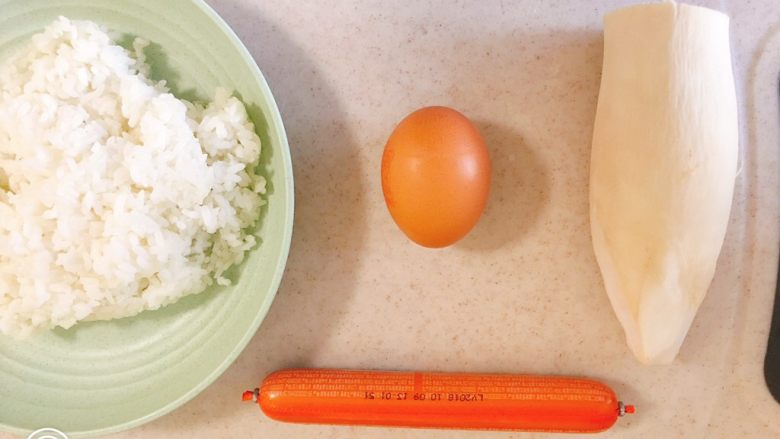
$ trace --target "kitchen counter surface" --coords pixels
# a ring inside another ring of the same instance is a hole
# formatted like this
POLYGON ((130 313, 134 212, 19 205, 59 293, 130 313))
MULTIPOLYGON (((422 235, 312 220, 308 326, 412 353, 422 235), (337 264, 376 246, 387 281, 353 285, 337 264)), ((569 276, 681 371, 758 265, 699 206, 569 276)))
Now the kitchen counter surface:
POLYGON ((777 270, 780 175, 777 96, 780 65, 780 3, 774 0, 694 1, 726 12, 732 17, 732 45, 740 104, 742 163, 729 230, 714 283, 673 366, 647 367, 635 362, 606 296, 590 243, 587 194, 589 152, 602 60, 601 16, 632 1, 431 1, 402 2, 343 0, 300 1, 208 0, 251 50, 277 98, 288 132, 293 158, 296 188, 295 230, 285 277, 269 315, 242 355, 213 385, 181 408, 144 426, 111 436, 116 439, 145 438, 518 438, 551 437, 524 433, 476 432, 290 425, 270 421, 252 404, 240 404, 241 391, 256 386, 272 370, 289 367, 320 367, 562 374, 595 377, 611 385, 623 400, 637 405, 638 414, 623 418, 601 438, 780 438, 780 406, 771 399, 763 381, 762 369, 777 270), (380 183, 380 160, 385 140, 397 122, 414 109, 433 104, 452 106, 472 118, 487 140, 493 163, 493 188, 484 217, 468 237, 449 249, 431 250, 415 246, 396 228, 384 204, 380 183))

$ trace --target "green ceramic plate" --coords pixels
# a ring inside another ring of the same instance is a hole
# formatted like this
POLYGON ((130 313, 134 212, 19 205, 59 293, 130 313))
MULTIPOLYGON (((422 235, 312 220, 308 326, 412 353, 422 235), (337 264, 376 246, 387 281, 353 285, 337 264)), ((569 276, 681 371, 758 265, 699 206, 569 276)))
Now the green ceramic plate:
POLYGON ((21 343, 0 337, 0 429, 23 435, 41 427, 54 427, 76 437, 114 432, 139 425, 165 414, 189 400, 216 379, 230 365, 253 336, 269 308, 279 284, 289 249, 293 217, 293 182, 290 155, 282 122, 271 92, 251 56, 231 30, 206 4, 197 0, 0 0, 0 59, 60 15, 75 19, 90 19, 125 35, 125 42, 132 36, 142 36, 154 44, 147 50, 155 79, 166 79, 180 97, 207 99, 218 84, 233 88, 247 105, 263 142, 262 171, 269 181, 268 203, 257 230, 261 244, 234 273, 235 285, 228 288, 215 288, 158 311, 143 313, 133 318, 80 324, 69 330, 57 330, 21 343))

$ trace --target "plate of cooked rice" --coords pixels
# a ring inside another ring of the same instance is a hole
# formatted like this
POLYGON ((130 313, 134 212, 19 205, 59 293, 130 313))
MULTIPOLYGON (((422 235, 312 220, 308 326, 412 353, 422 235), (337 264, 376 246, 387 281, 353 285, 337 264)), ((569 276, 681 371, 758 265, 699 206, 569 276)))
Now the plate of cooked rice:
POLYGON ((155 419, 188 401, 217 378, 233 362, 260 326, 279 286, 289 250, 293 219, 293 179, 290 155, 283 124, 272 94, 253 58, 228 26, 202 0, 124 0, 109 2, 97 0, 0 0, 0 429, 21 435, 47 426, 77 437, 121 431, 155 419))

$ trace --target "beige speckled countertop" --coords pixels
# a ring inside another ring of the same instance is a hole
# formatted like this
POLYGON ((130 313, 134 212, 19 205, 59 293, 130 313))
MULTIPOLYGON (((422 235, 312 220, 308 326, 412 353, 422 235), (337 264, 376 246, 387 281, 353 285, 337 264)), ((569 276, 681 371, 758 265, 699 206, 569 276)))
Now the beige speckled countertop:
POLYGON ((551 436, 527 434, 286 425, 266 419, 256 407, 239 403, 240 391, 255 386, 269 371, 290 366, 566 374, 596 377, 612 385, 623 400, 638 404, 639 414, 620 420, 603 438, 780 438, 780 406, 771 400, 761 374, 777 267, 780 174, 777 95, 780 66, 780 3, 775 0, 695 1, 731 14, 732 37, 741 113, 743 160, 729 232, 715 281, 675 364, 665 367, 645 367, 634 361, 604 291, 590 243, 587 203, 588 159, 602 57, 601 17, 611 9, 636 2, 625 0, 589 1, 417 1, 343 0, 301 1, 209 0, 253 53, 276 95, 287 128, 294 161, 296 189, 295 231, 286 274, 272 309, 256 336, 233 366, 201 395, 171 414, 114 438, 467 438, 526 438, 551 436), (382 199, 379 175, 382 148, 395 123, 412 110, 433 103, 457 108, 474 120, 488 142, 494 166, 492 194, 484 218, 464 241, 444 250, 427 250, 410 243, 392 222, 382 199))

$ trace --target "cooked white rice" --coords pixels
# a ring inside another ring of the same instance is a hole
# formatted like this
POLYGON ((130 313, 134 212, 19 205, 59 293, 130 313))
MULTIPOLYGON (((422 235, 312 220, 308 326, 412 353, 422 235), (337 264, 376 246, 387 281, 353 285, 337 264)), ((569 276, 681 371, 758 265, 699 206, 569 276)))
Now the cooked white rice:
POLYGON ((30 45, 0 66, 0 333, 20 337, 44 328, 69 327, 82 320, 119 318, 171 304, 185 295, 200 292, 212 283, 229 284, 223 273, 257 243, 248 230, 259 216, 266 181, 254 173, 260 152, 260 141, 242 103, 224 90, 217 90, 214 101, 205 107, 175 98, 162 83, 151 82, 142 52, 145 42, 137 40, 132 54, 113 42, 105 30, 94 23, 59 19, 33 38, 30 45))

